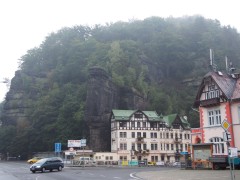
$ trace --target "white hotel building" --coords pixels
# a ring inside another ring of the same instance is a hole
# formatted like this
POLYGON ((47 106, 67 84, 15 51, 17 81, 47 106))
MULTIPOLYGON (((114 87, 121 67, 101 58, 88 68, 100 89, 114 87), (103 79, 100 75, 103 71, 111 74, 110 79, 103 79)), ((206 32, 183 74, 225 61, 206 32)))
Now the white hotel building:
POLYGON ((154 162, 161 161, 168 162, 172 162, 179 161, 181 154, 185 154, 189 152, 189 148, 191 141, 190 137, 191 131, 190 126, 186 118, 181 117, 177 114, 173 114, 166 116, 160 116, 154 111, 128 110, 112 110, 111 119, 111 152, 115 152, 118 156, 119 160, 136 160, 140 161, 144 160, 154 162))

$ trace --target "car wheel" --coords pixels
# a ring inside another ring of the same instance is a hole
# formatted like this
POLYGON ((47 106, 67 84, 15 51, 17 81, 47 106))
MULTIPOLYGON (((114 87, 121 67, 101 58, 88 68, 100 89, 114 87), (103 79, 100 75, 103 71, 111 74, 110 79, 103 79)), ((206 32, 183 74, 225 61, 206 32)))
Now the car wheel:
POLYGON ((46 168, 43 167, 42 170, 43 173, 46 172, 46 168))
POLYGON ((62 166, 59 166, 58 169, 58 171, 62 171, 62 166))
POLYGON ((31 161, 28 163, 33 164, 33 162, 31 161))
POLYGON ((50 169, 50 172, 54 171, 52 170, 54 169, 50 169))
POLYGON ((32 172, 33 173, 35 173, 34 169, 32 172))

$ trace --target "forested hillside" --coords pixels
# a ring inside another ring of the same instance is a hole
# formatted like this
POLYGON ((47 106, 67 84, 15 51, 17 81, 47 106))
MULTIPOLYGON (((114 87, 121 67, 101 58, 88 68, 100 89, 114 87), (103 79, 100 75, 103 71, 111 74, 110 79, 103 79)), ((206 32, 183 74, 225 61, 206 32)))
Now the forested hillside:
POLYGON ((205 73, 209 72, 209 48, 214 49, 215 54, 214 58, 219 70, 224 71, 225 67, 225 55, 229 58, 235 67, 240 67, 240 38, 237 30, 228 26, 221 26, 220 21, 207 19, 199 16, 192 17, 168 18, 151 17, 144 20, 136 20, 128 22, 119 22, 91 27, 81 25, 69 28, 64 28, 55 33, 51 33, 40 46, 29 50, 25 55, 21 57, 19 69, 12 80, 10 89, 3 104, 4 109, 1 113, 1 120, 3 124, 0 129, 0 153, 4 154, 8 152, 14 155, 21 154, 26 157, 33 152, 42 151, 52 151, 54 142, 65 142, 69 139, 78 139, 83 136, 84 116, 89 68, 94 67, 100 67, 106 71, 116 85, 120 88, 128 87, 145 98, 148 103, 144 110, 155 110, 160 114, 166 115, 172 113, 177 113, 187 116, 193 128, 198 126, 198 114, 191 108, 198 88, 196 85, 183 83, 187 82, 199 81, 205 73))

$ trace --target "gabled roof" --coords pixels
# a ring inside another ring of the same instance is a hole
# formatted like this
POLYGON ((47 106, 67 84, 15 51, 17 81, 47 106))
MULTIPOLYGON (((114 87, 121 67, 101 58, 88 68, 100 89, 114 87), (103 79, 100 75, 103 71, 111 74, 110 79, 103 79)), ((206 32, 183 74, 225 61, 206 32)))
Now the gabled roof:
POLYGON ((132 115, 133 114, 138 110, 118 110, 114 109, 113 111, 112 109, 112 112, 115 118, 115 120, 129 120, 132 115))
POLYGON ((209 76, 213 77, 212 78, 216 83, 222 91, 227 98, 227 99, 231 99, 232 95, 236 85, 236 79, 233 78, 229 75, 225 73, 220 73, 223 75, 220 75, 216 72, 212 72, 214 71, 207 73, 204 77, 204 78, 209 76))
POLYGON ((144 114, 148 117, 149 121, 160 121, 160 117, 158 115, 156 111, 143 111, 144 114))
POLYGON ((166 122, 168 127, 171 127, 175 121, 176 124, 177 120, 179 120, 181 124, 184 129, 189 129, 191 128, 189 123, 188 123, 187 119, 184 118, 179 116, 178 114, 171 114, 163 117, 163 121, 166 122))
POLYGON ((223 93, 223 94, 227 100, 228 99, 231 100, 240 98, 240 86, 239 84, 240 80, 236 78, 234 78, 230 75, 222 72, 221 73, 212 71, 206 74, 203 79, 200 86, 196 97, 196 101, 200 101, 200 97, 205 86, 204 81, 208 78, 212 78, 212 79, 223 93))
POLYGON ((172 124, 176 119, 178 115, 176 114, 169 114, 171 115, 163 116, 163 120, 166 124, 167 122, 167 126, 172 126, 172 124))
MULTIPOLYGON (((114 109, 113 111, 112 109, 112 112, 115 118, 115 120, 129 120, 132 115, 138 111, 139 111, 141 110, 118 110, 114 109)), ((160 121, 160 117, 158 115, 156 111, 141 111, 141 112, 147 116, 149 121, 160 121)))
POLYGON ((130 120, 131 116, 137 112, 141 112, 147 116, 149 121, 154 121, 158 122, 162 121, 165 122, 168 127, 171 127, 173 123, 179 123, 184 127, 182 128, 189 129, 190 127, 190 125, 187 120, 182 117, 181 117, 177 114, 171 114, 166 116, 158 115, 156 111, 150 111, 132 110, 121 110, 113 109, 112 111, 112 115, 113 115, 115 120, 119 121, 126 120, 126 121, 130 120))

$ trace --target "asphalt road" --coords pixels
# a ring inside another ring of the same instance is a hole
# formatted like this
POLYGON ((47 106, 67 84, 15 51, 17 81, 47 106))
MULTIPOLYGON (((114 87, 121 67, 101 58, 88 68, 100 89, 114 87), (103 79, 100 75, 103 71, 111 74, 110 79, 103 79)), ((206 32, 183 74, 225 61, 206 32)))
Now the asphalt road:
MULTIPOLYGON (((29 170, 30 165, 25 162, 8 162, 0 161, 0 180, 203 180, 231 180, 231 175, 230 170, 184 170, 179 168, 153 167, 91 167, 72 167, 66 166, 62 171, 58 172, 58 171, 42 173, 41 172, 33 173, 29 170)), ((235 176, 235 180, 240 180, 240 170, 235 170, 232 176, 235 176)))
POLYGON ((150 171, 152 172, 161 170, 161 168, 155 167, 71 167, 67 166, 61 171, 56 171, 43 173, 41 172, 32 173, 29 169, 30 165, 25 162, 22 162, 0 161, 0 180, 138 180, 142 178, 137 177, 135 174, 144 171, 150 171))
MULTIPOLYGON (((158 171, 149 172, 151 171, 145 172, 140 172, 136 174, 138 176, 145 180, 231 180, 231 172, 230 170, 192 170, 174 169, 170 169, 166 170, 158 171)), ((236 171, 232 171, 233 172, 232 177, 235 177, 234 180, 240 180, 240 170, 234 170, 236 171)))

